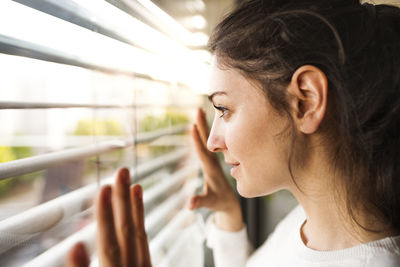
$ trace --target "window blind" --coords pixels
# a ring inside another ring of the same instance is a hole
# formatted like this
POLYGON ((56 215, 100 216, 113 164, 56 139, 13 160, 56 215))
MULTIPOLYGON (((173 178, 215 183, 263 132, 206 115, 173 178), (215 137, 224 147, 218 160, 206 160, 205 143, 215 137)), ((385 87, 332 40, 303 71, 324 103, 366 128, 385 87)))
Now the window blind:
POLYGON ((115 169, 126 165, 131 171, 131 182, 143 185, 146 216, 146 227, 149 237, 153 266, 185 266, 195 258, 197 263, 202 266, 202 229, 200 216, 186 210, 184 205, 188 197, 201 186, 199 164, 192 151, 186 131, 197 107, 202 106, 203 98, 196 91, 203 86, 207 62, 191 49, 190 38, 191 34, 149 1, 34 0, 1 1, 0 6, 0 116, 2 123, 0 134, 0 266, 63 266, 66 252, 77 241, 84 241, 89 247, 94 260, 92 265, 96 266, 94 243, 96 224, 92 219, 93 199, 99 186, 113 182, 115 169))

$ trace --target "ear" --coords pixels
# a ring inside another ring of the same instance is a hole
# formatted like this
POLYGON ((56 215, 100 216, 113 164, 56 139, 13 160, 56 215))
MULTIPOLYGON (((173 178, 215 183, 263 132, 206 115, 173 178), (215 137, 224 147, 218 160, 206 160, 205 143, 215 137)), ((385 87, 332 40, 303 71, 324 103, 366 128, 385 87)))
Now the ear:
POLYGON ((311 134, 317 131, 325 115, 327 105, 328 83, 325 73, 315 66, 309 65, 304 65, 297 69, 294 73, 288 88, 288 90, 290 97, 291 112, 295 123, 299 131, 305 134, 311 134))

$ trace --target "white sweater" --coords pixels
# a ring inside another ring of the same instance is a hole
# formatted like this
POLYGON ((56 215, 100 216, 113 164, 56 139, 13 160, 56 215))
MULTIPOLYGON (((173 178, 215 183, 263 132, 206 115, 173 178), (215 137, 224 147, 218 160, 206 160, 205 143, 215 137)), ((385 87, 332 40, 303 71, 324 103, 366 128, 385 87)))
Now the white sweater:
POLYGON ((228 232, 218 229, 211 218, 207 223, 207 244, 213 251, 215 267, 315 267, 342 267, 346 266, 357 267, 400 267, 400 236, 386 238, 354 247, 336 251, 315 251, 305 246, 300 235, 300 228, 305 220, 305 213, 301 206, 298 206, 278 224, 275 230, 261 247, 252 253, 245 228, 237 232, 228 232))

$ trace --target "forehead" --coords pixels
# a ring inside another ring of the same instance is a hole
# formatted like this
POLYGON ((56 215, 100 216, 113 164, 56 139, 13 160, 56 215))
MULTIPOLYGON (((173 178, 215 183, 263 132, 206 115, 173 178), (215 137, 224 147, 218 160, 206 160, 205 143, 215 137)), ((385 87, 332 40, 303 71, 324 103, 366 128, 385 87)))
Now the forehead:
MULTIPOLYGON (((218 59, 214 56, 212 60, 210 71, 208 91, 208 95, 211 95, 216 92, 225 92, 227 96, 242 97, 251 94, 258 94, 259 96, 263 95, 261 89, 256 87, 255 83, 249 82, 239 71, 232 68, 225 67, 218 63, 218 59)), ((217 95, 223 95, 222 93, 217 95)))

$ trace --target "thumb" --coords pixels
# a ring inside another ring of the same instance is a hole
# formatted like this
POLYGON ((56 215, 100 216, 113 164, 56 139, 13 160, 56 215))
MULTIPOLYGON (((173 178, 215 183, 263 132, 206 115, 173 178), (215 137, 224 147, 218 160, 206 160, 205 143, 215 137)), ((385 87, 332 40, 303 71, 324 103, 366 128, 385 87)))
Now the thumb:
POLYGON ((189 201, 189 209, 192 210, 204 207, 206 208, 210 208, 211 209, 213 202, 211 200, 209 195, 201 194, 203 195, 196 195, 191 197, 189 201))

